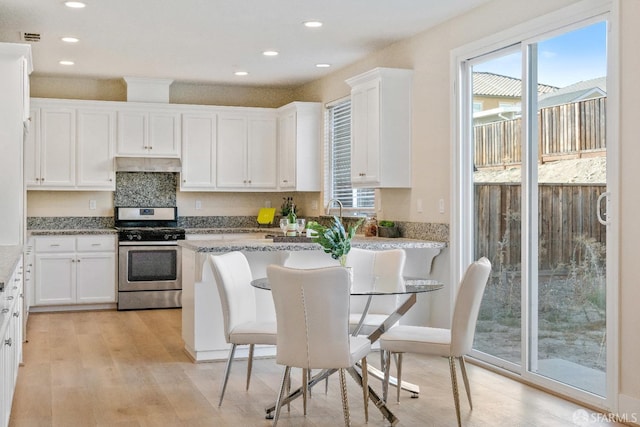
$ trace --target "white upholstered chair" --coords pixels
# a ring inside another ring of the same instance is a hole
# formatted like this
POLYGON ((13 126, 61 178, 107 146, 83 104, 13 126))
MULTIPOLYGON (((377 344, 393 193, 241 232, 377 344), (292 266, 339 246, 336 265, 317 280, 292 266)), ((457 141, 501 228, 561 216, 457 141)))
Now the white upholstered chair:
MULTIPOLYGON (((390 361, 392 354, 397 354, 397 384, 401 384, 402 353, 413 353, 434 355, 447 357, 449 361, 453 393, 458 425, 461 426, 459 399, 456 374, 456 359, 460 360, 460 366, 470 407, 472 409, 471 394, 464 361, 464 357, 472 348, 477 318, 482 298, 491 270, 491 265, 488 259, 483 257, 469 266, 462 279, 456 298, 453 312, 451 329, 446 329, 426 327, 402 325, 392 328, 380 336, 380 347, 385 352, 385 380, 383 388, 383 399, 386 400, 389 381, 390 361)), ((397 386, 397 400, 399 401, 400 386, 397 386)))
POLYGON ((365 407, 365 418, 368 419, 368 390, 366 357, 371 347, 370 341, 364 337, 352 337, 349 333, 349 306, 350 284, 349 272, 341 267, 332 267, 302 270, 272 265, 267 267, 267 274, 272 291, 277 316, 277 349, 276 362, 285 366, 275 411, 274 426, 277 424, 291 367, 303 368, 303 390, 304 410, 306 415, 306 378, 311 369, 337 369, 339 373, 345 423, 349 426, 350 420, 344 369, 353 367, 360 360, 362 364, 363 392, 365 407))
POLYGON ((246 387, 247 391, 250 383, 254 345, 275 345, 277 328, 274 319, 259 319, 256 315, 256 303, 255 290, 250 283, 252 279, 251 269, 245 256, 240 252, 232 252, 220 255, 211 255, 210 260, 222 307, 225 339, 231 346, 220 391, 219 407, 222 403, 237 345, 249 345, 246 387))
MULTIPOLYGON (((403 249, 395 249, 378 251, 356 248, 352 248, 347 256, 347 265, 353 269, 353 290, 371 291, 369 290, 392 291, 403 284, 402 276, 405 264, 406 255, 403 249)), ((395 295, 377 295, 372 297, 367 314, 358 333, 367 335, 374 331, 396 308, 398 304, 398 298, 402 298, 395 295)), ((358 325, 367 304, 368 296, 351 296, 350 328, 352 332, 358 325)))

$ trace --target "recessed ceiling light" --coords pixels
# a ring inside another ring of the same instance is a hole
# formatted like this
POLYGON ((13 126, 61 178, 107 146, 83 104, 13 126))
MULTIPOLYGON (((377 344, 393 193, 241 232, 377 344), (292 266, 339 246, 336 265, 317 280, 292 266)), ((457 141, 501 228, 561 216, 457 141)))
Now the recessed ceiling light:
POLYGON ((66 60, 62 60, 58 62, 60 65, 69 66, 74 65, 74 62, 72 61, 66 60))
POLYGON ((79 39, 74 37, 62 37, 61 40, 68 43, 75 43, 79 42, 79 39))
POLYGON ((318 21, 307 21, 303 23, 306 27, 311 28, 317 28, 322 26, 323 24, 322 22, 318 21))
POLYGON ((280 53, 279 52, 272 50, 266 50, 268 51, 264 51, 263 54, 265 56, 276 56, 280 53))
POLYGON ((248 72, 244 71, 236 71, 234 74, 237 76, 245 76, 249 74, 248 72))
POLYGON ((331 65, 327 63, 319 63, 315 65, 317 66, 315 67, 320 68, 329 68, 331 65))
POLYGON ((65 4, 65 6, 72 8, 83 8, 87 5, 85 3, 77 1, 67 1, 63 4, 65 4))

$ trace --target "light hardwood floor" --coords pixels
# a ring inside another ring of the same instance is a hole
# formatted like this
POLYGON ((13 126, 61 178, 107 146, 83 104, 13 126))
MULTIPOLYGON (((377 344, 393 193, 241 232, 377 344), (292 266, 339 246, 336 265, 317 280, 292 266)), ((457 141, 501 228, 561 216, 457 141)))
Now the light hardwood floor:
MULTIPOLYGON (((29 319, 28 342, 24 346, 24 364, 20 370, 10 423, 11 427, 54 426, 268 426, 272 423, 264 418, 264 407, 275 399, 282 370, 272 358, 255 360, 250 391, 244 391, 246 361, 237 361, 234 365, 222 408, 217 407, 219 386, 225 363, 192 363, 184 352, 180 334, 181 314, 179 309, 122 312, 108 311, 32 314, 29 319)), ((461 409, 464 426, 572 426, 574 414, 582 407, 468 363, 474 406, 473 412, 469 410, 465 395, 461 393, 461 409)), ((403 377, 422 386, 418 400, 403 393, 400 404, 390 402, 390 409, 399 417, 399 426, 456 426, 456 420, 446 359, 405 355, 403 377)), ((328 394, 324 395, 324 385, 314 390, 306 419, 302 414, 302 402, 293 402, 290 414, 283 410, 279 426, 339 426, 343 423, 337 377, 330 380, 328 394)), ((369 405, 370 421, 365 425, 360 389, 347 374, 352 426, 387 426, 374 405, 369 405)), ((300 372, 294 372, 294 384, 299 384, 300 372)), ((622 424, 589 422, 589 426, 622 424)), ((374 389, 380 390, 380 383, 372 378, 374 389)), ((377 354, 371 354, 370 363, 377 363, 377 354)))

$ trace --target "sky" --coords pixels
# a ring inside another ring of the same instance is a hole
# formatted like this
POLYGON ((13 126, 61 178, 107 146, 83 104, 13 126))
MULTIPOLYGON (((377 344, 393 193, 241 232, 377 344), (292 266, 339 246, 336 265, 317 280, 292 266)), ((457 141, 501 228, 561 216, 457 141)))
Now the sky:
MULTIPOLYGON (((606 76, 606 22, 603 21, 538 42, 538 82, 552 86, 563 87, 581 81, 606 76)), ((474 66, 474 71, 485 71, 517 78, 521 78, 521 56, 519 52, 474 66)))

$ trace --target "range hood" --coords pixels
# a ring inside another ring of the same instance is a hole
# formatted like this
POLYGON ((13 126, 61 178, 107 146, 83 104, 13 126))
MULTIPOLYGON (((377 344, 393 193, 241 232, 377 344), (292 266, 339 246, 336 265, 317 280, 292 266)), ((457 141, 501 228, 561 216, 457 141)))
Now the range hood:
POLYGON ((181 172, 181 162, 179 158, 141 157, 116 157, 116 172, 181 172))

